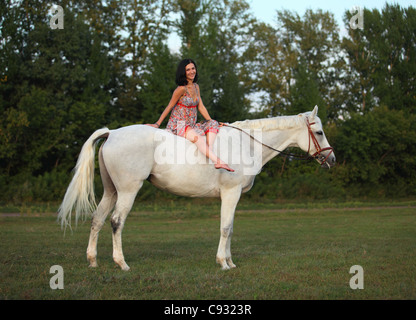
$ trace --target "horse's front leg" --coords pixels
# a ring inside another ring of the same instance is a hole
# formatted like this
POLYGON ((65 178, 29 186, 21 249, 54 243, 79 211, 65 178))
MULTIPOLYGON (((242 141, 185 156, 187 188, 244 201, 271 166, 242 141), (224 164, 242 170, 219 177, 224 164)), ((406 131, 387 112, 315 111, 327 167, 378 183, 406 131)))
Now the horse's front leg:
POLYGON ((231 258, 231 241, 233 230, 233 224, 235 212, 235 209, 241 195, 241 186, 237 186, 230 189, 221 190, 221 217, 220 236, 220 240, 216 258, 217 263, 221 265, 222 269, 225 270, 236 267, 231 258))

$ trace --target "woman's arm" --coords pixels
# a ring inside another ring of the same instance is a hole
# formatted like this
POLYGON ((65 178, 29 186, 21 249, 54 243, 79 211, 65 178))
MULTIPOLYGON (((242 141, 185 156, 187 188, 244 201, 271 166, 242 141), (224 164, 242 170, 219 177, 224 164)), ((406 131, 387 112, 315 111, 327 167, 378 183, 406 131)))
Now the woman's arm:
POLYGON ((185 88, 184 86, 180 86, 175 89, 175 90, 169 103, 163 112, 158 120, 155 124, 147 124, 149 125, 157 128, 159 127, 170 112, 177 102, 185 92, 185 88))
POLYGON ((207 110, 202 101, 200 94, 199 86, 197 84, 199 99, 198 109, 202 116, 207 120, 211 120, 211 118, 207 110))

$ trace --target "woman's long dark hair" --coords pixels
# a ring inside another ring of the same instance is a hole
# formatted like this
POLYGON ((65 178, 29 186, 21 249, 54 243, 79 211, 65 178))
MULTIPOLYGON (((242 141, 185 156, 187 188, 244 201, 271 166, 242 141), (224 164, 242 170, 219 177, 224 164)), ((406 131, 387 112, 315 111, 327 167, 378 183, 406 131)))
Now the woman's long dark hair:
POLYGON ((176 74, 176 84, 179 86, 183 86, 188 84, 188 82, 186 76, 186 66, 191 63, 193 63, 195 67, 196 71, 195 77, 193 81, 195 84, 198 80, 198 75, 197 66, 195 62, 191 59, 184 59, 179 63, 176 74))

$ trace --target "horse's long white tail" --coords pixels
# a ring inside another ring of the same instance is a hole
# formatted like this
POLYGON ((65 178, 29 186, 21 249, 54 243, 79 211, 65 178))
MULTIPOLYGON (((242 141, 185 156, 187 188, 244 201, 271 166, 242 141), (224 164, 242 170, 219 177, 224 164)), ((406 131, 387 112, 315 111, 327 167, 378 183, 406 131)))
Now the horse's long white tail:
POLYGON ((95 210, 96 206, 94 190, 94 184, 95 150, 96 142, 101 138, 107 137, 110 131, 107 127, 94 132, 84 144, 80 154, 74 171, 74 175, 69 185, 61 205, 58 211, 58 219, 61 223, 61 227, 71 226, 71 214, 75 206, 75 221, 77 222, 80 216, 84 217, 90 214, 95 210))

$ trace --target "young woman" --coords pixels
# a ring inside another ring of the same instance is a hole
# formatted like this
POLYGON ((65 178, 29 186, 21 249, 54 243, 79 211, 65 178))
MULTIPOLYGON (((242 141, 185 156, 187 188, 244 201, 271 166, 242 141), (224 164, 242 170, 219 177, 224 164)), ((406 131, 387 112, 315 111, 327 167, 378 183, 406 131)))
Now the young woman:
POLYGON ((198 148, 205 156, 213 161, 216 169, 224 169, 228 171, 235 172, 229 166, 218 157, 215 154, 212 150, 212 146, 218 132, 218 122, 210 117, 208 112, 202 101, 198 84, 196 83, 198 79, 197 67, 194 61, 190 59, 185 59, 180 62, 177 69, 176 78, 176 82, 178 86, 175 90, 169 103, 155 124, 148 125, 158 128, 166 117, 172 110, 166 129, 172 133, 186 138, 197 145, 198 148), (197 109, 206 120, 197 124, 197 109), (198 138, 206 134, 206 140, 198 138))

